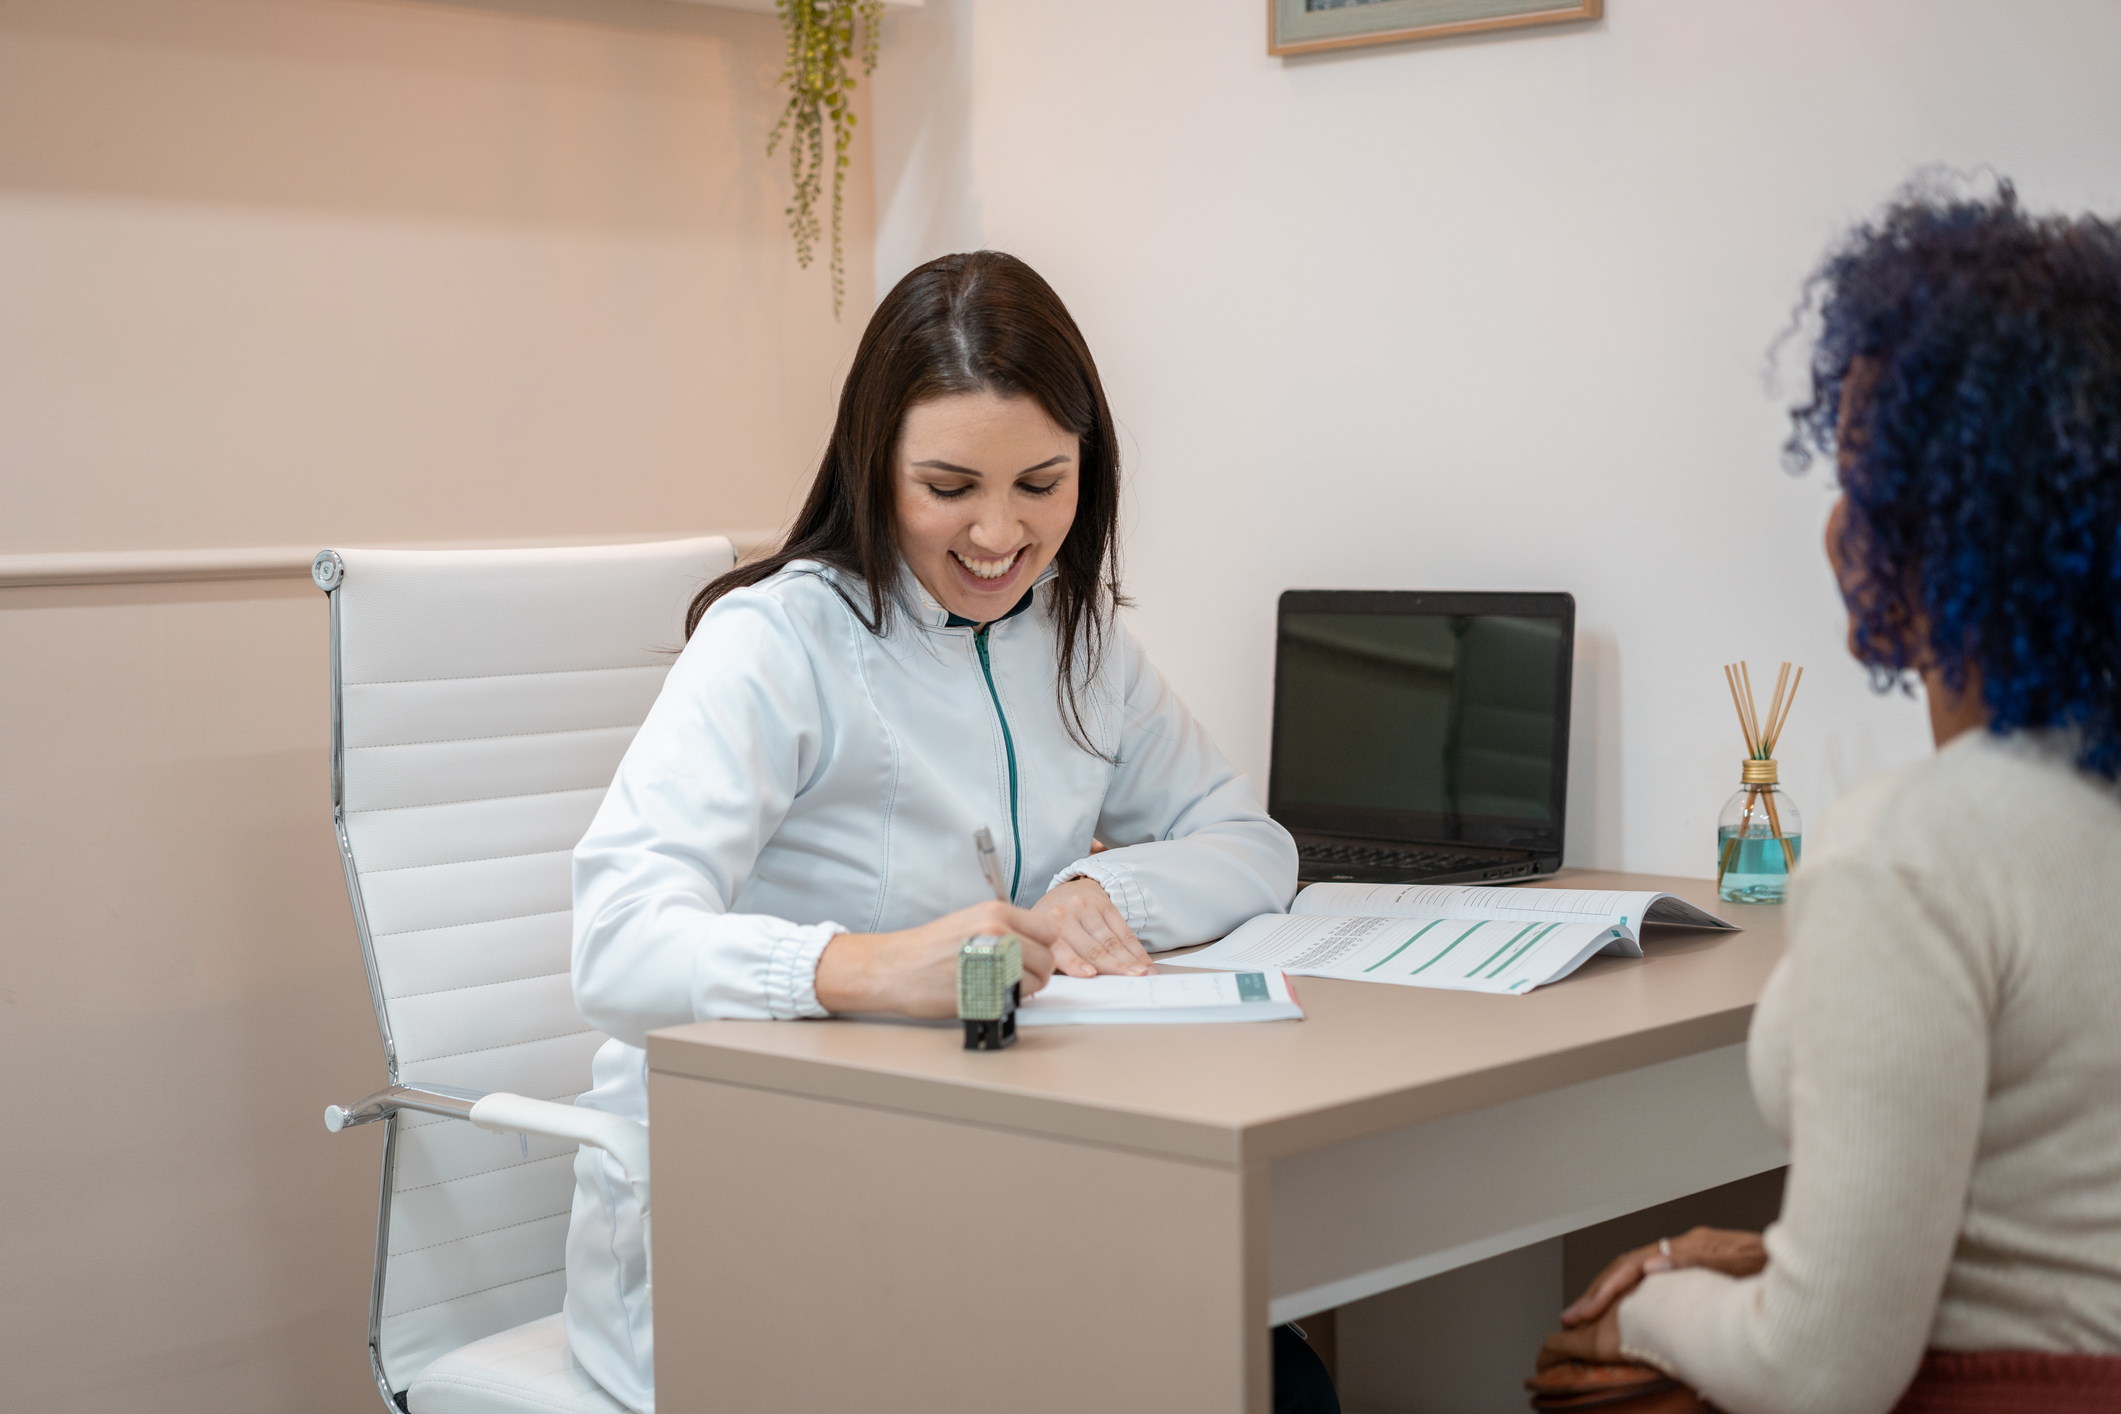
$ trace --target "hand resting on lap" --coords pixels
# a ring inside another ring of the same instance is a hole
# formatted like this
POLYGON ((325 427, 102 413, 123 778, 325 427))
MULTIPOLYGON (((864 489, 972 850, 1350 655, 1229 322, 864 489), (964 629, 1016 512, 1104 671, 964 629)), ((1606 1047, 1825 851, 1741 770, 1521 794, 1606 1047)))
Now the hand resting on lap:
POLYGON ((1564 1328, 1547 1338, 1537 1361, 1541 1370, 1564 1361, 1612 1362, 1621 1360, 1618 1303, 1648 1276, 1685 1267, 1704 1267, 1736 1277, 1752 1276, 1765 1268, 1768 1254, 1758 1233, 1697 1227, 1678 1237, 1632 1250, 1613 1260, 1562 1315, 1564 1328))

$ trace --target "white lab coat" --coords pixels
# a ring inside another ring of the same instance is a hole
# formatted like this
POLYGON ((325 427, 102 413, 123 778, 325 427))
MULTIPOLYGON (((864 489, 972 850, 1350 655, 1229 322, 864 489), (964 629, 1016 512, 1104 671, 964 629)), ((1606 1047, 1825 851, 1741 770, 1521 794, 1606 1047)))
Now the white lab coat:
MULTIPOLYGON (((1056 645, 1050 569, 1028 609, 989 627, 991 689, 970 627, 947 627, 948 614, 902 573, 891 632, 879 639, 856 617, 868 594, 852 577, 806 561, 716 602, 678 659, 574 857, 573 987, 583 1017, 612 1038, 597 1054, 585 1106, 647 1121, 645 1035, 652 1029, 710 1018, 824 1017, 813 987, 818 957, 837 932, 907 929, 990 897, 971 840, 977 827, 990 826, 1017 904, 1028 906, 1067 877, 1096 878, 1150 950, 1214 939, 1253 915, 1285 909, 1296 888, 1295 845, 1117 623, 1097 675, 1082 684, 1083 721, 1108 762, 1071 741, 1056 701, 1056 645), (1093 835, 1113 847, 1091 856, 1093 835)), ((629 1187, 599 1150, 582 1149, 567 1249, 566 1331, 578 1360, 616 1399, 645 1414, 653 1412, 651 1323, 640 1225, 629 1187)))

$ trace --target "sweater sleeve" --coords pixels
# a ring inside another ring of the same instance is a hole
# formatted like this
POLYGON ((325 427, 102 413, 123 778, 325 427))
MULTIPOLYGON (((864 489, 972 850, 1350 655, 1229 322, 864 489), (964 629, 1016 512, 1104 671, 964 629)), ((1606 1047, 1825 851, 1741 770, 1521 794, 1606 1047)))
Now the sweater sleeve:
POLYGON ((806 652, 780 605, 769 596, 738 591, 721 600, 704 619, 630 746, 600 809, 574 854, 573 982, 578 1009, 595 1028, 638 1048, 652 1029, 708 1018, 788 1018, 823 1015, 814 987, 817 959, 842 926, 730 913, 731 902, 819 760, 823 712, 806 652))
POLYGON ((1765 1234, 1770 1263, 1760 1275, 1740 1280, 1696 1268, 1649 1278, 1618 1310, 1624 1351, 1679 1375, 1730 1414, 1881 1414, 1892 1406, 1919 1366, 1961 1227, 1984 1109, 1997 969, 1979 940, 1980 909, 1950 905, 1940 882, 1899 865, 1858 857, 1810 861, 1795 881, 1790 962, 1790 1170, 1781 1220, 1765 1234))
POLYGON ((1114 847, 1078 861, 1054 876, 1053 885, 1075 877, 1090 877, 1104 887, 1145 947, 1155 951, 1216 939, 1253 916, 1285 910, 1296 888, 1296 850, 1290 834, 1267 814, 1250 780, 1235 770, 1122 625, 1112 641, 1124 694, 1117 766, 1101 810, 1096 833, 1114 847))

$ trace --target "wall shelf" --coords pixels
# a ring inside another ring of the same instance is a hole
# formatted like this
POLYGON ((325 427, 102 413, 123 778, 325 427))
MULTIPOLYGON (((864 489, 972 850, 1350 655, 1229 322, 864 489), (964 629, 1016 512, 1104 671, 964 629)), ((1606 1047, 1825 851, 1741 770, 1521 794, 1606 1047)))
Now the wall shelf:
MULTIPOLYGON (((308 578, 312 559, 327 542, 321 538, 294 546, 0 554, 0 589, 75 585, 308 578)), ((668 531, 649 533, 406 543, 375 548, 436 549, 529 548, 628 543, 687 538, 688 532, 668 531)), ((734 530, 701 533, 728 535, 741 560, 776 546, 779 531, 734 530)), ((350 537, 329 543, 361 543, 350 537)))

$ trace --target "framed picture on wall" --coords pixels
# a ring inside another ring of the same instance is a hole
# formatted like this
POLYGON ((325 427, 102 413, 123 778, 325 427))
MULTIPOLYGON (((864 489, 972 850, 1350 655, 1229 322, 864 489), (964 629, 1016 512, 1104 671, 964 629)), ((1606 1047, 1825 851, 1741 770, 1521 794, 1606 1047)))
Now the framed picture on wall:
POLYGON ((1604 0, 1269 0, 1269 53, 1291 55, 1361 45, 1387 43, 1601 18, 1604 0))

